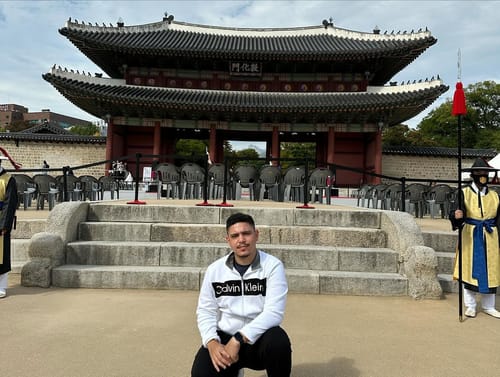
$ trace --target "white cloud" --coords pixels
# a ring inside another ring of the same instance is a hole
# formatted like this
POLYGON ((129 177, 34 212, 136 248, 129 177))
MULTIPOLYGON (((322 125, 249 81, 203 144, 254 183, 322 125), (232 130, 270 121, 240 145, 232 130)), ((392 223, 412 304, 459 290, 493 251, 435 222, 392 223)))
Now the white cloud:
POLYGON ((500 1, 275 1, 258 0, 252 1, 136 1, 0 1, 0 32, 3 40, 0 64, 0 103, 16 103, 27 107, 32 111, 48 108, 55 112, 90 120, 96 119, 74 106, 41 77, 54 64, 93 73, 101 71, 74 46, 58 32, 69 17, 94 24, 115 24, 120 16, 127 26, 161 21, 165 11, 174 15, 177 21, 232 27, 295 27, 317 25, 332 16, 335 26, 347 29, 370 32, 377 26, 383 31, 409 31, 427 27, 439 41, 393 78, 394 82, 411 81, 439 75, 451 89, 424 112, 407 123, 414 127, 428 112, 452 96, 457 77, 457 49, 462 51, 462 81, 465 86, 484 80, 500 80, 498 68, 500 53, 497 40, 500 33, 500 24, 497 19, 500 8, 500 1))

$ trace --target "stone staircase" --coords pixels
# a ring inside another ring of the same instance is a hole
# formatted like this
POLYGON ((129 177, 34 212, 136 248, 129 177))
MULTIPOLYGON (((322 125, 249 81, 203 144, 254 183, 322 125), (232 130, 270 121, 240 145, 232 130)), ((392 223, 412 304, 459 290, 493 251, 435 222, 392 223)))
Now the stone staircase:
POLYGON ((35 234, 45 230, 46 219, 25 219, 16 221, 16 229, 13 230, 11 236, 11 266, 12 268, 11 273, 16 274, 20 273, 23 265, 29 260, 28 249, 31 237, 35 234))
POLYGON ((452 276, 455 256, 455 251, 457 244, 458 236, 458 232, 432 231, 434 232, 422 232, 424 239, 425 245, 434 249, 438 260, 438 279, 441 285, 443 292, 448 293, 458 293, 458 282, 453 280, 452 276))
POLYGON ((99 203, 89 205, 86 221, 79 223, 76 240, 66 243, 66 263, 52 269, 52 285, 60 287, 170 289, 198 290, 206 267, 214 260, 228 253, 228 248, 225 242, 225 219, 231 214, 238 211, 249 213, 255 218, 260 233, 258 247, 282 259, 286 268, 290 293, 401 296, 408 295, 408 279, 400 273, 399 253, 387 247, 387 232, 381 229, 381 211, 355 210, 276 208, 228 208, 212 207, 119 205, 99 203))

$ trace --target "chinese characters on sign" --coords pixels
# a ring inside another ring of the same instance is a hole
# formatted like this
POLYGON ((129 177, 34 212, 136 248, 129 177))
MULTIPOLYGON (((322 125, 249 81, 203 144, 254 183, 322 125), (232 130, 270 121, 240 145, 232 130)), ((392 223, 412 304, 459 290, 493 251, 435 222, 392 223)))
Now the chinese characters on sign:
POLYGON ((249 76, 261 76, 262 70, 261 63, 251 62, 230 62, 230 75, 249 76))

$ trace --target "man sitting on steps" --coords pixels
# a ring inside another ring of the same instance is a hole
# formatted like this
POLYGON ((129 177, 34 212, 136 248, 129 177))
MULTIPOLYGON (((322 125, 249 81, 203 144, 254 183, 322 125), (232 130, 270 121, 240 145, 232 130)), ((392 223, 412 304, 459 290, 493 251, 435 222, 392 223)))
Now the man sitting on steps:
POLYGON ((256 248, 259 233, 251 216, 239 212, 230 216, 226 222, 226 240, 232 250, 230 254, 217 260, 208 267, 200 292, 197 311, 197 321, 203 344, 196 355, 191 372, 191 377, 205 377, 218 376, 237 377, 241 368, 248 368, 258 370, 266 370, 269 377, 289 377, 291 372, 291 345, 287 334, 280 326, 283 319, 288 289, 284 267, 280 260, 256 248))

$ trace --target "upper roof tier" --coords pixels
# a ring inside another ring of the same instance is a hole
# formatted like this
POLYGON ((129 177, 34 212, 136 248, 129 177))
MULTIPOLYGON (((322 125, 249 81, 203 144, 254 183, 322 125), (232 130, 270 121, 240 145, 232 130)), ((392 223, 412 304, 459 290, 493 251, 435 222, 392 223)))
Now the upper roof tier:
POLYGON ((398 124, 417 115, 449 88, 439 80, 397 86, 369 87, 366 92, 348 93, 303 93, 251 92, 154 87, 127 85, 124 80, 94 77, 53 68, 50 72, 43 75, 44 79, 49 82, 70 101, 82 109, 100 118, 107 114, 132 118, 183 119, 202 119, 211 120, 289 123, 339 123, 352 124, 377 123, 382 120, 388 125, 398 124))
POLYGON ((174 67, 180 59, 184 65, 190 60, 199 64, 209 61, 255 61, 265 63, 290 65, 296 63, 318 62, 327 64, 305 65, 308 69, 315 70, 333 67, 327 63, 334 64, 337 71, 369 73, 371 85, 384 85, 396 74, 437 41, 427 29, 414 32, 380 33, 377 29, 370 33, 347 30, 333 26, 331 22, 316 26, 288 28, 234 28, 207 26, 173 21, 167 18, 160 22, 134 26, 125 26, 122 22, 115 26, 99 26, 68 20, 65 26, 58 31, 66 37, 90 59, 112 78, 123 78, 123 66, 134 67, 174 67))

